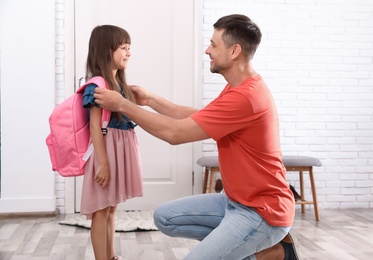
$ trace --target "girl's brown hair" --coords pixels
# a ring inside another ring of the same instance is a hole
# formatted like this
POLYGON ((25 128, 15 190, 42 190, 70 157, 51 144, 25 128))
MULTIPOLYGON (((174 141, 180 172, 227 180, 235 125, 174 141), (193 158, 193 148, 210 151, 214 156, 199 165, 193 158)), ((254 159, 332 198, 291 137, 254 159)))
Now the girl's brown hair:
POLYGON ((135 100, 133 95, 126 82, 124 69, 118 69, 114 79, 113 74, 113 69, 114 63, 113 58, 113 54, 121 44, 131 44, 131 40, 127 31, 122 28, 112 25, 102 25, 94 28, 91 34, 86 65, 86 80, 87 80, 95 76, 102 76, 106 81, 111 90, 115 90, 121 93, 121 89, 122 89, 124 96, 131 101, 135 100))

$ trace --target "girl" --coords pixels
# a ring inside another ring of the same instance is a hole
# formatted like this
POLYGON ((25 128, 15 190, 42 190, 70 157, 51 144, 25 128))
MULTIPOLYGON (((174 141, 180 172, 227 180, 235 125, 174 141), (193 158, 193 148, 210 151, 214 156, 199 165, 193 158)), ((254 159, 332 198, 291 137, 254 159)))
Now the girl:
MULTIPOLYGON (((91 240, 96 260, 122 259, 114 255, 115 213, 117 205, 129 198, 143 196, 142 176, 138 143, 134 130, 135 124, 127 117, 119 113, 112 113, 106 136, 102 135, 101 120, 102 109, 96 104, 93 96, 96 85, 91 84, 86 87, 83 97, 83 106, 90 109, 90 130, 91 138, 94 148, 94 152, 86 162, 82 193, 81 213, 86 215, 88 219, 92 219, 91 230, 91 240)), ((113 25, 102 25, 93 29, 90 39, 86 68, 86 80, 98 75, 104 78, 109 88, 118 91, 127 99, 134 101, 134 97, 126 83, 125 72, 130 55, 130 46, 131 42, 129 34, 123 29, 113 25)))

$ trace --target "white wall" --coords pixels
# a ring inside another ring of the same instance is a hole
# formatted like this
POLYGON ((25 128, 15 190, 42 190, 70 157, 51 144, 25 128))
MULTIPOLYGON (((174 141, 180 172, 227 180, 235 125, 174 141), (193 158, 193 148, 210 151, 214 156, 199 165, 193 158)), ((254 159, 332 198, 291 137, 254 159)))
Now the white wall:
MULTIPOLYGON (((281 137, 283 153, 289 155, 307 155, 319 158, 323 162, 323 167, 315 168, 319 206, 323 208, 373 208, 373 52, 373 1, 366 0, 350 1, 329 0, 325 1, 278 0, 237 0, 233 1, 215 0, 204 0, 204 44, 206 49, 212 32, 212 24, 221 16, 233 13, 243 13, 255 21, 261 29, 263 34, 262 43, 253 60, 258 72, 263 76, 272 92, 277 103, 281 124, 281 137)), ((209 72, 208 58, 205 54, 204 77, 204 105, 217 95, 224 85, 224 79, 209 72)), ((213 142, 205 142, 203 150, 207 154, 217 153, 213 142)), ((289 173, 288 178, 293 185, 298 175, 289 173)))
POLYGON ((1 186, 0 213, 19 212, 50 212, 55 210, 55 178, 52 172, 45 140, 49 130, 48 117, 54 105, 55 79, 55 2, 47 0, 37 0, 33 1, 23 0, 0 0, 0 76, 1 98, 1 186))

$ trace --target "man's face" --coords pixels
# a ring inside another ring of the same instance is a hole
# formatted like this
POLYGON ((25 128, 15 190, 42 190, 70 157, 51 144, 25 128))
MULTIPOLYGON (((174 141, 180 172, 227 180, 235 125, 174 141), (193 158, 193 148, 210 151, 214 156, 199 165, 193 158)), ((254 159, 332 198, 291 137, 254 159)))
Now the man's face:
POLYGON ((206 54, 209 55, 211 61, 210 62, 210 71, 213 73, 217 73, 222 74, 225 70, 229 68, 230 64, 229 53, 229 49, 231 48, 226 48, 223 40, 222 37, 224 31, 222 30, 215 30, 210 41, 210 45, 208 47, 205 51, 206 54))

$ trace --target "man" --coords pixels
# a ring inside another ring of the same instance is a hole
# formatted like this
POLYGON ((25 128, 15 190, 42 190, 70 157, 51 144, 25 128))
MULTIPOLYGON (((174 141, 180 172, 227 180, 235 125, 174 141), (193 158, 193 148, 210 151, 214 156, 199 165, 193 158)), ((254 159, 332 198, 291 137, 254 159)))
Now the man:
POLYGON ((261 40, 261 33, 259 27, 244 15, 230 15, 220 18, 215 24, 210 46, 204 51, 211 58, 210 67, 211 72, 220 74, 227 80, 227 85, 217 98, 203 109, 199 110, 174 104, 139 87, 131 87, 137 99, 138 105, 147 105, 159 113, 153 113, 139 107, 112 91, 97 89, 95 96, 97 103, 105 108, 123 113, 151 134, 173 145, 213 138, 217 142, 220 168, 225 193, 195 195, 162 204, 154 212, 154 221, 160 231, 170 236, 197 239, 201 241, 184 259, 299 259, 296 249, 288 233, 292 225, 294 217, 294 199, 286 179, 286 172, 281 160, 278 116, 272 96, 262 78, 253 68, 252 59, 261 40))

